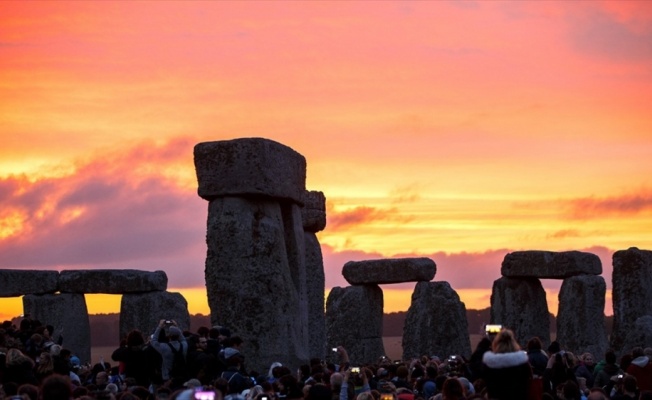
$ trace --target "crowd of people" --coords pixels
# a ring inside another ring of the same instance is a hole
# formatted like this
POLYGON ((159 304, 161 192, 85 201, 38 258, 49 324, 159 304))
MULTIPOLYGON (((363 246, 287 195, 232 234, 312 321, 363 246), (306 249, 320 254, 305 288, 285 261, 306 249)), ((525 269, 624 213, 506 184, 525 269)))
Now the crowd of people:
POLYGON ((290 367, 277 362, 264 371, 249 370, 241 347, 247 344, 224 327, 201 327, 196 332, 182 331, 174 320, 161 320, 153 333, 131 331, 112 355, 112 363, 102 360, 94 365, 84 364, 65 347, 62 332, 26 317, 17 328, 7 321, 0 327, 0 400, 94 400, 184 400, 188 399, 211 400, 469 400, 473 399, 522 400, 652 400, 652 348, 636 348, 617 359, 615 351, 609 350, 597 361, 591 353, 576 355, 564 350, 560 343, 552 342, 544 351, 541 340, 533 337, 522 350, 511 331, 506 328, 483 338, 469 359, 459 355, 427 355, 411 360, 392 360, 382 356, 377 362, 360 365, 351 362, 345 347, 333 348, 336 362, 313 359, 305 365, 290 367))

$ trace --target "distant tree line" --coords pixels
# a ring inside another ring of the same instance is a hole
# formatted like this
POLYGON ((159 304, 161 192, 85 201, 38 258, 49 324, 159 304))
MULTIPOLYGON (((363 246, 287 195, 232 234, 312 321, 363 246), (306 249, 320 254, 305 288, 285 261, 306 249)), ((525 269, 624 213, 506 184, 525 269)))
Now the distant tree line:
MULTIPOLYGON (((89 316, 91 335, 91 346, 95 347, 106 346, 119 346, 119 313, 112 313, 110 314, 95 314, 89 316)), ((402 336, 407 312, 396 312, 392 313, 388 313, 383 315, 383 336, 402 336)), ((490 308, 486 308, 479 310, 469 309, 467 312, 468 330, 469 334, 483 334, 484 325, 490 322, 490 308)), ((192 331, 195 331, 202 326, 211 327, 210 316, 200 314, 190 315, 190 327, 192 331)), ((613 317, 608 315, 605 319, 605 328, 607 332, 611 332, 613 324, 613 317)), ((551 333, 556 333, 556 319, 553 314, 549 314, 551 333)), ((18 326, 20 322, 19 318, 11 321, 18 326)))

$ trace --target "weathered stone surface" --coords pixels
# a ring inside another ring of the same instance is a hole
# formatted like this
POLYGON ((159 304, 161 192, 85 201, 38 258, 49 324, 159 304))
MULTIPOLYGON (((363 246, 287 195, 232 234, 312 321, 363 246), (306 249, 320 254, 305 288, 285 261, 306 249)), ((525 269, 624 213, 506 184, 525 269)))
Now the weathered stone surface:
POLYGON ((135 293, 128 293, 123 295, 121 300, 120 321, 120 339, 124 338, 131 330, 138 329, 146 336, 152 334, 161 319, 176 321, 180 329, 185 330, 190 329, 190 317, 186 300, 180 293, 163 291, 155 291, 157 292, 135 293))
POLYGON ((275 361, 290 365, 299 365, 308 361, 307 316, 307 299, 305 277, 304 233, 298 207, 271 200, 233 197, 223 197, 209 202, 207 237, 208 248, 205 272, 208 300, 211 311, 212 324, 230 327, 232 333, 242 336, 247 344, 244 349, 248 367, 261 371, 275 361))
POLYGON ((80 294, 45 294, 43 295, 27 295, 23 297, 23 306, 25 314, 30 314, 31 318, 39 321, 45 325, 52 325, 55 332, 62 330, 63 339, 63 346, 71 350, 73 354, 78 356, 83 363, 90 362, 90 327, 88 314, 84 295, 80 294))
POLYGON ((558 252, 544 251, 520 251, 507 254, 502 264, 501 273, 503 277, 532 277, 550 279, 563 279, 572 276, 589 274, 592 275, 600 275, 602 271, 601 261, 597 255, 591 253, 575 251, 558 252))
POLYGON ((613 256, 612 294, 614 318, 613 329, 610 339, 612 348, 617 351, 629 351, 629 349, 623 348, 625 339, 629 331, 633 329, 633 324, 638 318, 648 315, 652 315, 652 270, 652 251, 631 248, 615 252, 613 256))
POLYGON ((68 270, 60 272, 59 281, 59 291, 69 293, 100 293, 111 294, 134 293, 154 291, 165 291, 167 288, 167 274, 163 271, 152 272, 129 269, 116 270, 104 269, 96 270, 68 270))
POLYGON ((308 297, 308 321, 309 343, 309 357, 324 359, 326 354, 326 335, 324 305, 325 293, 325 276, 323 264, 323 259, 320 245, 315 233, 309 232, 305 232, 306 272, 306 281, 308 297))
POLYGON ((471 346, 469 337, 465 306, 457 294, 447 282, 418 282, 413 293, 410 307, 407 313, 402 341, 404 360, 408 359, 417 358, 425 354, 443 357, 450 355, 461 355, 468 358, 471 354, 471 346))
POLYGON ((377 260, 353 261, 348 262, 344 265, 342 273, 344 277, 350 285, 371 284, 385 284, 418 281, 429 281, 434 278, 436 271, 436 265, 433 260, 426 258, 398 258, 394 259, 381 259, 377 260))
POLYGON ((378 358, 385 354, 382 338, 383 296, 382 290, 377 285, 362 285, 360 286, 350 286, 345 288, 335 287, 330 291, 327 301, 326 310, 326 326, 328 349, 342 345, 346 348, 351 362, 355 365, 377 362, 378 358))
POLYGON ((546 294, 539 280, 535 278, 511 278, 503 277, 493 282, 491 301, 491 324, 500 324, 514 331, 518 343, 524 347, 529 339, 535 336, 539 337, 546 347, 550 341, 550 332, 549 313, 546 298, 546 294))
POLYGON ((247 195, 272 197, 282 199, 290 199, 298 204, 302 204, 305 189, 306 171, 306 161, 304 157, 289 147, 268 139, 260 138, 244 138, 230 140, 198 143, 194 149, 194 162, 199 185, 198 195, 207 200, 212 200, 218 197, 229 196, 243 196, 247 195))
POLYGON ((28 294, 43 294, 56 292, 58 288, 58 283, 59 271, 34 270, 0 269, 0 297, 16 297, 28 294))
POLYGON ((604 313, 606 286, 604 279, 600 276, 590 275, 584 275, 564 279, 559 294, 559 309, 557 317, 557 341, 561 343, 565 349, 577 354, 588 352, 599 358, 604 354, 608 347, 608 342, 604 324, 604 313))
POLYGON ((326 199, 322 191, 306 191, 304 194, 304 206, 302 209, 303 226, 305 231, 315 233, 324 230, 326 226, 326 199))
POLYGON ((631 330, 627 334, 623 343, 622 352, 630 352, 635 347, 641 347, 643 348, 652 347, 652 316, 647 315, 637 319, 634 323, 631 330))

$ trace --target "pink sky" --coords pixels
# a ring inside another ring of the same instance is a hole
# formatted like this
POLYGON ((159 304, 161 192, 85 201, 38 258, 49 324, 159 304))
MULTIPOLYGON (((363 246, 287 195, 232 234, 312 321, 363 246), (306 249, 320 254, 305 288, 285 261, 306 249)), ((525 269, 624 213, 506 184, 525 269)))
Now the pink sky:
MULTIPOLYGON (((256 136, 276 140, 305 155, 308 163, 308 190, 323 190, 328 200, 328 226, 319 236, 324 251, 327 287, 347 285, 340 272, 345 261, 398 256, 429 256, 439 265, 436 280, 448 280, 470 308, 488 308, 491 283, 499 277, 503 256, 513 250, 586 250, 602 257, 605 281, 611 286, 611 254, 630 247, 652 248, 652 4, 638 1, 590 2, 203 2, 38 2, 6 1, 0 21, 0 268, 51 269, 106 268, 164 269, 173 288, 184 291, 203 286, 207 203, 197 197, 191 147, 198 142, 256 136)), ((386 311, 394 311, 408 307, 412 283, 386 289, 386 311)), ((544 281, 552 311, 560 282, 544 281)), ((190 311, 208 311, 200 289, 190 311)), ((15 300, 0 300, 0 308, 15 310, 15 300)))

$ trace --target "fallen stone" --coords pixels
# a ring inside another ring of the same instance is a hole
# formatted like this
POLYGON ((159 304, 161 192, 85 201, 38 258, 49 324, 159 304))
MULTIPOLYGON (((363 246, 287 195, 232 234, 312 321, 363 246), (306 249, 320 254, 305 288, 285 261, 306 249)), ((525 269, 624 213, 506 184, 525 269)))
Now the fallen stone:
MULTIPOLYGON (((328 349, 343 346, 347 351, 352 365, 361 365, 365 363, 375 363, 385 352, 382 338, 383 298, 383 292, 377 285, 362 285, 361 286, 335 287, 330 291, 327 301, 326 310, 326 326, 328 349)), ((329 352, 330 360, 339 363, 335 353, 329 352)))
POLYGON ((298 206, 282 205, 273 199, 229 197, 223 197, 209 202, 207 230, 207 254, 205 272, 208 302, 213 325, 228 326, 233 334, 240 335, 247 344, 244 349, 248 367, 260 371, 277 361, 287 365, 300 365, 308 361, 307 313, 308 309, 305 276, 305 257, 303 248, 305 238, 298 206))
POLYGON ((635 347, 640 347, 645 348, 652 347, 652 316, 647 315, 637 319, 634 323, 631 330, 627 334, 623 343, 623 351, 629 353, 635 347))
POLYGON ((436 265, 433 260, 426 258, 398 258, 394 259, 382 259, 376 260, 354 261, 347 262, 344 266, 342 273, 347 282, 352 285, 371 284, 386 284, 406 282, 430 281, 434 278, 436 271, 436 265))
POLYGON ((53 293, 58 290, 58 283, 59 271, 34 270, 0 269, 0 297, 17 297, 28 294, 40 294, 53 293))
POLYGON ((578 355, 588 352, 598 358, 605 354, 608 347, 608 342, 604 322, 604 312, 606 288, 606 284, 602 276, 588 275, 583 275, 564 279, 558 296, 559 304, 557 319, 557 341, 562 344, 564 349, 578 355))
POLYGON ((57 333, 61 332, 63 339, 62 346, 72 351, 73 355, 78 356, 82 363, 91 362, 90 324, 84 294, 65 293, 61 294, 27 295, 23 297, 24 314, 30 314, 31 319, 38 320, 44 325, 52 325, 54 329, 54 340, 58 339, 57 333))
POLYGON ((243 138, 230 140, 199 143, 194 147, 194 162, 199 186, 198 195, 207 200, 212 200, 218 197, 231 196, 262 196, 280 199, 288 199, 298 204, 302 204, 305 189, 306 171, 306 161, 304 157, 289 147, 268 139, 260 138, 243 138))
POLYGON ((538 278, 514 278, 502 277, 495 281, 492 289, 490 319, 492 324, 499 324, 513 331, 518 342, 523 349, 532 337, 538 337, 546 348, 550 342, 550 328, 549 313, 546 298, 546 294, 538 278))
POLYGON ((323 259, 320 245, 315 233, 309 232, 305 232, 306 272, 306 280, 308 299, 308 319, 309 345, 309 358, 315 358, 324 359, 326 355, 326 333, 324 307, 325 291, 325 276, 323 264, 323 259))
POLYGON ((612 333, 610 337, 611 347, 618 352, 626 352, 631 349, 624 348, 625 340, 629 331, 633 329, 633 324, 638 318, 648 315, 652 315, 652 270, 652 251, 638 249, 633 247, 626 250, 617 251, 613 255, 612 296, 614 316, 612 333))
POLYGON ((558 252, 544 251, 518 251, 506 255, 502 264, 501 272, 502 276, 515 278, 522 277, 531 277, 547 279, 563 279, 571 276, 582 275, 600 275, 602 271, 601 261, 597 255, 591 253, 575 251, 558 252))
POLYGON ((323 192, 317 191, 306 191, 304 194, 304 206, 302 209, 303 226, 305 231, 315 233, 324 230, 326 226, 326 200, 323 192))
POLYGON ((452 355, 460 355, 468 358, 471 354, 471 345, 468 333, 468 326, 465 306, 448 282, 418 282, 412 295, 411 304, 406 317, 402 338, 403 360, 418 358, 424 354, 445 357, 452 355))
POLYGON ((190 329, 190 317, 186 300, 180 293, 163 291, 155 291, 157 292, 135 293, 127 293, 122 296, 121 303, 119 328, 120 340, 126 337, 129 332, 135 329, 140 330, 145 337, 152 334, 158 325, 161 319, 168 320, 174 320, 180 329, 185 330, 190 329))
POLYGON ((68 270, 60 272, 59 281, 59 291, 67 293, 99 293, 112 294, 135 293, 154 291, 166 291, 168 281, 166 273, 162 271, 151 272, 131 269, 114 270, 106 269, 99 269, 97 270, 68 270))

